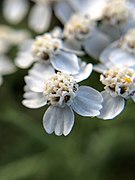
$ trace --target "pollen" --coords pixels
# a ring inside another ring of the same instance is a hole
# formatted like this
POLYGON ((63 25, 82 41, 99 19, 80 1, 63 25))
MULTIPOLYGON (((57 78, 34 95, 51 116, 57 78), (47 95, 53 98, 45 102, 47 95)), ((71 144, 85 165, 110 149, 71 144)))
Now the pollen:
POLYGON ((131 78, 127 77, 125 77, 125 81, 128 83, 131 83, 132 82, 131 78))

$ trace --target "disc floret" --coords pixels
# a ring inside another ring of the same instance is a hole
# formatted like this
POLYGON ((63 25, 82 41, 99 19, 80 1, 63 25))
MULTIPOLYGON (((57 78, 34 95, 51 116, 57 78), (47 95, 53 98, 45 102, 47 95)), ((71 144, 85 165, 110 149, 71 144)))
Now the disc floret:
POLYGON ((61 40, 57 38, 55 38, 52 36, 51 35, 51 34, 46 33, 46 34, 39 36, 37 36, 33 44, 32 49, 33 56, 38 58, 39 59, 48 60, 50 56, 50 55, 55 54, 55 55, 58 54, 59 51, 61 47, 61 40))
POLYGON ((43 92, 47 99, 48 104, 53 105, 64 106, 66 104, 70 105, 71 104, 73 100, 76 95, 78 89, 78 85, 72 76, 70 75, 59 72, 56 73, 58 74, 56 74, 49 79, 46 83, 44 88, 44 92, 43 92))
POLYGON ((109 70, 101 75, 100 80, 105 86, 104 89, 108 92, 114 97, 119 95, 120 96, 126 99, 127 99, 132 96, 134 96, 135 92, 135 71, 132 69, 125 67, 121 68, 119 68, 116 67, 109 70))

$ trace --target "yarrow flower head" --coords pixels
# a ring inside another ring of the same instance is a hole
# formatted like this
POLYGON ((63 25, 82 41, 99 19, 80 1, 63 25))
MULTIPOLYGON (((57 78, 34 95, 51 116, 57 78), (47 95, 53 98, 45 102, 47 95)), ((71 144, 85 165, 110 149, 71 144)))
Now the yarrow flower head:
POLYGON ((89 15, 81 14, 74 14, 65 25, 64 28, 63 36, 68 39, 84 40, 85 39, 89 37, 91 32, 94 28, 95 26, 95 22, 90 19, 89 15))
POLYGON ((94 13, 95 15, 95 11, 98 12, 97 20, 100 21, 99 28, 102 32, 108 35, 111 39, 113 41, 118 39, 127 32, 127 30, 133 27, 135 27, 135 3, 134 1, 126 0, 101 0, 99 1, 93 2, 90 8, 90 13, 89 13, 92 17, 94 13))
POLYGON ((62 40, 58 37, 56 37, 59 33, 52 32, 54 33, 52 33, 46 33, 42 35, 36 37, 35 40, 32 40, 25 43, 24 44, 17 57, 15 61, 16 65, 21 68, 26 68, 30 66, 33 63, 37 61, 43 62, 46 63, 51 63, 54 68, 55 69, 59 71, 63 71, 63 72, 72 74, 76 74, 80 71, 79 60, 75 53, 81 53, 78 51, 70 50, 64 47, 62 40))
POLYGON ((125 34, 126 35, 122 37, 119 42, 118 46, 124 50, 130 53, 131 53, 135 54, 135 29, 133 29, 135 28, 131 29, 125 34))
POLYGON ((100 79, 103 85, 104 83, 105 87, 104 89, 113 96, 116 97, 116 96, 120 96, 126 99, 127 99, 135 95, 135 71, 132 69, 125 67, 121 68, 115 67, 117 68, 113 68, 102 74, 100 79))
POLYGON ((57 55, 62 46, 62 41, 60 39, 52 37, 51 34, 47 33, 49 34, 46 33, 46 34, 39 36, 38 35, 33 43, 32 48, 32 50, 33 56, 37 57, 39 59, 48 60, 49 58, 52 54, 57 55))
POLYGON ((78 85, 74 78, 70 75, 59 72, 56 72, 58 73, 53 76, 46 82, 43 94, 47 97, 47 103, 50 105, 60 106, 63 107, 67 104, 70 105, 75 97, 78 89, 78 85))
POLYGON ((47 67, 42 64, 38 63, 29 71, 29 75, 25 77, 25 82, 26 82, 24 98, 23 103, 26 107, 31 108, 37 108, 41 107, 45 105, 49 105, 49 107, 45 113, 43 119, 43 125, 48 134, 55 132, 56 135, 60 135, 64 134, 65 136, 69 134, 73 126, 74 122, 74 115, 73 110, 79 114, 83 116, 94 116, 99 115, 99 111, 102 107, 101 102, 102 104, 102 97, 99 92, 92 88, 85 86, 79 86, 78 83, 79 79, 71 75, 60 72, 55 73, 53 68, 49 65, 47 67))
POLYGON ((121 24, 125 23, 126 22, 127 22, 129 16, 129 12, 130 13, 126 2, 128 1, 124 0, 110 0, 107 4, 104 10, 102 18, 103 18, 103 21, 105 21, 112 25, 121 24))
POLYGON ((98 30, 96 26, 96 22, 92 20, 88 14, 76 13, 78 14, 73 14, 70 18, 64 25, 63 36, 65 40, 65 42, 64 40, 66 46, 71 49, 75 49, 79 50, 83 48, 89 55, 97 59, 102 50, 110 43, 110 38, 98 30))
POLYGON ((123 109, 125 104, 125 100, 131 98, 135 101, 135 70, 127 67, 120 68, 116 67, 114 67, 101 75, 100 79, 103 85, 105 85, 104 89, 106 90, 102 92, 103 100, 103 108, 101 109, 101 113, 98 117, 105 119, 111 119, 118 115, 123 109))

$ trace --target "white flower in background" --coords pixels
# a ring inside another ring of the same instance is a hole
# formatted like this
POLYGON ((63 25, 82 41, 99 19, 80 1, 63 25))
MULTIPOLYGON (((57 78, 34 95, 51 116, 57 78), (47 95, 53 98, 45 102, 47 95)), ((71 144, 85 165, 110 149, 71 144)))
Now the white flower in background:
POLYGON ((119 44, 118 45, 121 49, 125 50, 127 53, 134 54, 135 56, 135 27, 134 29, 130 29, 127 33, 126 35, 125 33, 125 37, 124 35, 120 40, 119 44))
POLYGON ((104 7, 106 6, 109 1, 110 0, 82 0, 65 0, 67 1, 62 1, 57 3, 54 8, 54 11, 57 18, 64 24, 72 15, 76 13, 89 14, 92 20, 99 20, 101 18, 103 11, 104 7))
POLYGON ((135 1, 125 0, 85 0, 85 2, 80 0, 76 0, 72 1, 68 0, 70 1, 61 2, 57 4, 56 3, 55 12, 56 16, 60 19, 63 24, 67 22, 67 21, 74 13, 78 13, 87 14, 91 17, 91 19, 96 21, 100 21, 99 25, 99 29, 106 34, 109 35, 112 41, 120 38, 120 36, 124 34, 129 29, 132 27, 135 27, 135 1))
POLYGON ((3 53, 1 54, 7 53, 9 49, 13 46, 19 45, 25 40, 29 37, 30 37, 30 35, 27 31, 23 30, 16 30, 8 26, 4 25, 0 25, 0 54, 3 53))
POLYGON ((125 66, 130 67, 135 66, 135 28, 134 28, 132 29, 131 29, 123 36, 118 40, 109 45, 108 47, 104 49, 99 58, 99 59, 102 64, 97 65, 93 68, 96 70, 100 72, 102 72, 103 66, 109 68, 113 66, 121 67, 125 66))
MULTIPOLYGON (((36 32, 39 33, 46 31, 49 27, 51 22, 52 16, 52 9, 55 4, 60 1, 65 1, 63 0, 31 0, 33 3, 28 16, 28 24, 31 29, 36 32)), ((3 3, 3 13, 4 17, 8 22, 16 24, 20 22, 26 15, 28 12, 30 4, 29 0, 4 0, 3 3)))
POLYGON ((29 1, 27 0, 4 0, 3 3, 3 13, 4 17, 8 22, 16 24, 20 22, 24 17, 28 11, 29 7, 29 1))
POLYGON ((102 102, 103 107, 100 112, 100 115, 97 117, 104 119, 112 119, 122 112, 121 111, 124 109, 125 104, 125 100, 132 98, 135 102, 135 70, 130 68, 124 67, 122 68, 114 67, 105 72, 101 75, 100 80, 105 87, 103 88, 106 89, 102 92, 101 93, 103 97, 103 104, 102 102))
POLYGON ((90 7, 91 3, 93 4, 93 2, 89 0, 81 1, 77 0, 73 1, 68 0, 70 1, 62 2, 56 4, 55 9, 55 15, 60 19, 64 26, 64 30, 63 34, 65 39, 65 44, 68 48, 75 49, 84 49, 88 55, 92 56, 96 59, 98 59, 99 55, 105 47, 107 47, 110 43, 111 42, 109 37, 105 34, 98 30, 97 25, 94 19, 90 14, 89 16, 89 11, 85 11, 86 7, 90 7))
POLYGON ((76 55, 73 53, 76 53, 76 51, 70 50, 64 47, 62 40, 56 37, 57 33, 46 33, 42 35, 36 37, 35 40, 29 41, 23 45, 22 49, 19 53, 15 61, 16 65, 21 68, 26 68, 28 67, 34 62, 40 61, 41 62, 43 61, 47 63, 50 62, 55 69, 61 71, 66 72, 64 73, 77 74, 80 70, 79 61, 80 61, 76 55))
POLYGON ((99 18, 101 21, 100 25, 100 29, 105 33, 109 35, 112 39, 112 40, 116 40, 117 39, 126 32, 128 32, 126 31, 132 27, 135 27, 135 2, 127 0, 109 0, 104 6, 102 13, 101 18, 99 18))
POLYGON ((36 32, 40 33, 47 30, 49 27, 51 22, 52 16, 52 12, 53 4, 57 3, 58 2, 63 0, 31 0, 35 3, 32 7, 29 15, 28 23, 31 29, 35 31, 36 32))
MULTIPOLYGON (((83 116, 89 116, 91 117, 99 115, 99 111, 102 107, 101 102, 102 104, 102 97, 100 93, 94 89, 90 87, 84 86, 80 86, 77 84, 78 80, 77 77, 71 76, 71 75, 60 72, 55 73, 54 69, 48 63, 45 67, 42 63, 36 63, 33 68, 29 71, 29 75, 24 78, 26 83, 23 104, 24 105, 29 108, 39 108, 49 104, 49 107, 45 113, 43 119, 43 125, 47 133, 51 134, 51 133, 55 132, 55 134, 59 136, 63 134, 65 136, 69 134, 74 124, 74 116, 73 109, 77 113, 83 116)), ((81 76, 83 77, 83 73, 81 76)))
POLYGON ((63 32, 63 36, 65 40, 65 43, 68 48, 76 49, 80 49, 83 48, 89 55, 95 57, 93 58, 98 58, 103 49, 109 45, 110 41, 109 37, 104 34, 97 29, 96 24, 93 20, 91 20, 90 16, 86 14, 75 14, 65 23, 63 32))
POLYGON ((12 32, 11 28, 7 27, 9 26, 0 25, 0 53, 4 53, 8 51, 11 43, 9 39, 11 39, 9 37, 12 32))
POLYGON ((66 23, 64 26, 64 30, 63 35, 64 37, 69 39, 70 40, 74 39, 78 40, 82 40, 87 39, 90 35, 90 34, 95 28, 96 25, 94 21, 92 21, 88 15, 82 14, 74 14, 66 23))
POLYGON ((7 75, 12 73, 15 72, 16 69, 13 63, 5 56, 0 54, 0 86, 2 84, 3 80, 3 75, 7 75))

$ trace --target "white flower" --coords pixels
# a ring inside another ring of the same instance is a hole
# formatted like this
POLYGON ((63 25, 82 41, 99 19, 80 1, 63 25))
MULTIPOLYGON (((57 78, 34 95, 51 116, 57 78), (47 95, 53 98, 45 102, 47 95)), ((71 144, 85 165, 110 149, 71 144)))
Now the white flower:
POLYGON ((29 16, 28 23, 31 29, 35 31, 36 32, 40 33, 47 30, 48 29, 51 22, 52 14, 52 6, 53 8, 52 4, 55 3, 57 3, 57 1, 63 1, 61 0, 33 0, 35 4, 32 6, 29 16))
POLYGON ((98 58, 103 49, 109 45, 110 41, 109 37, 104 34, 97 29, 96 24, 90 17, 89 15, 85 14, 74 14, 66 23, 64 26, 63 35, 65 39, 65 43, 68 48, 80 49, 83 48, 89 55, 95 57, 93 58, 98 58))
MULTIPOLYGON (((28 16, 28 26, 34 31, 38 33, 40 33, 45 31, 48 29, 51 22, 52 15, 52 11, 53 5, 62 0, 30 0, 34 3, 30 10, 30 12, 28 16)), ((16 24, 20 22, 26 15, 28 12, 30 4, 28 0, 4 0, 3 3, 3 13, 4 17, 8 22, 16 24)))
POLYGON ((16 24, 20 22, 24 17, 28 11, 29 7, 29 3, 28 0, 4 0, 3 3, 3 13, 4 17, 8 22, 16 24))
POLYGON ((21 68, 26 68, 30 66, 33 62, 38 61, 42 62, 43 61, 49 63, 47 62, 51 62, 51 63, 56 70, 62 71, 66 73, 75 74, 77 74, 79 71, 80 70, 79 61, 78 57, 74 54, 77 51, 69 50, 64 47, 63 43, 61 39, 57 38, 55 33, 45 33, 45 34, 38 36, 37 36, 35 40, 28 41, 28 43, 24 43, 23 48, 22 46, 22 51, 19 52, 18 56, 15 61, 16 65, 21 68))
POLYGON ((135 4, 133 1, 125 0, 109 0, 105 5, 104 0, 103 0, 104 6, 101 16, 100 21, 101 19, 100 28, 103 32, 107 34, 114 40, 118 39, 122 35, 129 29, 132 27, 135 27, 135 4))
POLYGON ((86 15, 84 14, 73 14, 69 20, 68 20, 64 26, 64 29, 63 36, 68 39, 71 40, 75 39, 80 40, 87 39, 89 37, 91 32, 92 32, 96 25, 96 23, 92 20, 91 19, 86 13, 86 15))
POLYGON ((11 61, 5 56, 0 54, 0 86, 2 84, 3 80, 3 75, 7 75, 12 73, 15 72, 16 69, 13 63, 11 63, 11 61))
POLYGON ((95 116, 99 115, 99 111, 102 107, 101 103, 102 101, 102 97, 99 92, 92 88, 85 86, 80 86, 77 84, 78 80, 71 75, 60 72, 55 73, 53 68, 48 63, 48 67, 40 63, 38 63, 29 71, 29 75, 25 77, 25 82, 26 82, 24 98, 25 98, 22 103, 29 108, 38 108, 46 105, 50 105, 44 115, 43 120, 43 125, 47 133, 51 134, 51 133, 55 132, 55 134, 59 136, 63 134, 65 136, 69 134, 73 126, 74 122, 74 115, 73 110, 79 114, 83 116, 95 116))
POLYGON ((104 33, 110 36, 111 40, 113 41, 117 39, 129 29, 132 27, 135 27, 135 3, 134 1, 126 0, 88 0, 83 1, 77 0, 72 1, 68 0, 70 1, 59 3, 57 4, 55 8, 55 13, 57 17, 61 20, 63 24, 75 13, 77 13, 88 14, 91 18, 91 19, 96 21, 100 21, 99 25, 99 29, 104 33))
POLYGON ((115 67, 111 69, 110 69, 102 74, 100 78, 101 81, 103 85, 105 85, 104 89, 106 90, 102 92, 103 100, 103 107, 100 112, 99 118, 108 119, 112 119, 118 115, 124 108, 125 104, 125 100, 132 98, 135 102, 135 72, 133 69, 125 67, 121 68, 115 67))
POLYGON ((16 30, 8 26, 4 25, 0 25, 0 53, 5 54, 3 53, 7 53, 11 46, 18 45, 22 43, 23 41, 29 37, 30 37, 30 35, 27 31, 23 30, 16 30))
POLYGON ((96 20, 101 18, 103 10, 109 0, 82 0, 67 0, 65 1, 59 2, 55 5, 54 10, 55 14, 60 21, 64 24, 72 15, 78 13, 85 14, 89 14, 92 20, 96 20))
MULTIPOLYGON (((118 40, 109 45, 107 48, 105 48, 99 57, 100 61, 105 67, 109 68, 113 66, 122 67, 124 66, 131 67, 135 66, 135 28, 134 28, 132 29, 131 29, 123 36, 118 40)), ((102 71, 102 69, 101 65, 97 65, 97 66, 93 67, 100 72, 102 71)))

